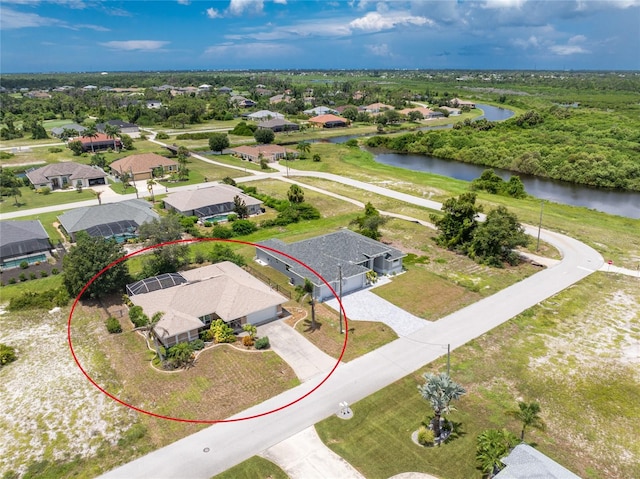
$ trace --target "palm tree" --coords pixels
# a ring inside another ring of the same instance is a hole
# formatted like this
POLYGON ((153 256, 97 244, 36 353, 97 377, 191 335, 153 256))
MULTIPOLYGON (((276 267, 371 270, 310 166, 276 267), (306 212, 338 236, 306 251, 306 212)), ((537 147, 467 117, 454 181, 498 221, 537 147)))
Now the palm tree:
POLYGON ((98 137, 98 133, 97 128, 95 124, 92 124, 87 127, 87 129, 83 132, 83 136, 89 138, 90 140, 91 147, 92 151, 92 153, 95 153, 94 149, 93 140, 92 142, 93 139, 98 137))
POLYGON ((430 403, 434 411, 434 416, 432 423, 435 438, 439 439, 441 435, 440 423, 442 414, 447 414, 454 409, 450 404, 451 400, 456 400, 466 393, 465 389, 450 378, 448 374, 444 373, 437 374, 425 373, 423 376, 425 380, 425 385, 419 385, 418 388, 422 397, 430 403))
POLYGON ((147 322, 145 325, 135 328, 134 327, 134 331, 140 330, 144 331, 148 341, 152 334, 154 341, 154 345, 156 353, 159 359, 163 362, 164 358, 160 352, 156 334, 153 333, 153 330, 163 317, 165 312, 159 311, 152 315, 151 319, 147 318, 147 322))
POLYGON ((120 129, 117 125, 106 124, 105 127, 105 133, 107 137, 113 140, 113 148, 116 152, 117 150, 117 145, 116 141, 117 135, 121 134, 120 133, 120 129))
POLYGON ((304 192, 300 186, 296 184, 292 184, 289 189, 287 193, 288 200, 292 203, 297 204, 304 202, 304 192))
POLYGON ((192 363, 194 358, 193 347, 189 343, 181 342, 171 347, 167 352, 172 364, 178 367, 184 366, 188 366, 192 363))
POLYGON ((152 202, 153 203, 155 203, 155 199, 153 189, 154 182, 153 178, 149 178, 147 182, 147 189, 151 196, 152 202))
POLYGON ((492 477, 502 469, 504 465, 501 461, 517 443, 517 437, 512 433, 505 429, 499 430, 493 429, 489 429, 482 432, 477 438, 476 458, 480 468, 488 477, 492 477))
POLYGON ((301 152, 301 157, 306 157, 306 156, 310 151, 311 146, 309 142, 304 141, 297 143, 296 149, 301 152))
POLYGON ((543 431, 546 427, 545 423, 539 415, 541 408, 538 402, 527 403, 519 400, 518 404, 519 410, 510 411, 508 414, 522 422, 521 441, 524 441, 526 427, 530 427, 543 431))

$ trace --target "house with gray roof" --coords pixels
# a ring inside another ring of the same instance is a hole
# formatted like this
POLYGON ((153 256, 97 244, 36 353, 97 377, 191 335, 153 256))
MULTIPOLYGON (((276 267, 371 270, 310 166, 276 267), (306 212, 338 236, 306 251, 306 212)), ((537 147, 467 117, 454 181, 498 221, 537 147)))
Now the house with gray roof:
POLYGON ((280 119, 284 119, 284 115, 280 113, 267 110, 261 110, 256 112, 244 115, 241 115, 245 118, 255 121, 263 121, 276 118, 280 119))
POLYGON ((269 129, 275 132, 296 131, 300 129, 300 127, 298 124, 288 121, 284 119, 276 118, 268 120, 258 123, 258 129, 269 129))
POLYGON ((303 111, 304 114, 312 116, 316 116, 326 114, 338 114, 337 110, 324 106, 320 106, 309 109, 303 111))
POLYGON ((48 187, 53 190, 64 188, 75 187, 79 184, 83 187, 88 187, 106 184, 106 180, 107 174, 102 170, 98 168, 73 162, 61 162, 59 163, 52 163, 40 168, 31 168, 25 172, 26 176, 36 189, 46 187, 48 187))
POLYGON ((59 138, 63 136, 65 130, 72 130, 75 132, 72 136, 82 135, 86 128, 76 123, 71 123, 69 124, 65 124, 60 127, 56 127, 52 128, 51 132, 53 136, 55 136, 59 138))
POLYGON ((153 332, 164 347, 168 348, 182 342, 188 342, 199 338, 199 332, 209 327, 213 320, 221 319, 237 332, 246 324, 260 325, 281 318, 285 312, 282 306, 288 299, 235 264, 226 261, 207 266, 172 274, 172 278, 149 278, 127 286, 131 302, 135 305, 140 306, 148 317, 158 312, 164 313, 161 319, 154 327, 153 332), (139 287, 140 282, 149 283, 151 287, 139 287))
POLYGON ((120 133, 129 135, 132 138, 140 138, 140 131, 138 125, 124 121, 119 119, 114 120, 110 120, 104 123, 100 123, 96 124, 96 128, 98 132, 105 133, 105 129, 107 125, 113 126, 118 128, 120 133))
POLYGON ((249 215, 254 215, 262 212, 262 201, 247 195, 238 188, 225 184, 219 184, 212 186, 195 190, 183 191, 171 193, 164 199, 164 205, 166 209, 177 212, 186 216, 196 216, 201 219, 206 220, 215 221, 217 216, 221 220, 226 219, 226 215, 233 212, 235 207, 234 199, 237 195, 246 204, 249 215))
POLYGON ((509 455, 501 460, 507 466, 494 476, 495 479, 580 479, 580 477, 554 461, 539 451, 526 444, 522 443, 513 448, 509 455))
POLYGON ((17 220, 15 221, 4 221, 0 222, 0 268, 5 269, 14 268, 19 266, 21 262, 34 263, 44 261, 49 257, 52 247, 49 240, 49 237, 39 220, 17 220))
POLYGON ((152 209, 152 205, 147 201, 135 199, 120 202, 73 209, 66 212, 58 217, 59 222, 74 242, 76 235, 79 231, 86 231, 90 236, 95 237, 101 236, 107 238, 114 238, 117 242, 122 242, 129 238, 137 237, 138 227, 144 223, 159 218, 158 214, 152 209))
POLYGON ((371 271, 383 275, 400 273, 403 269, 402 261, 405 254, 399 250, 345 228, 338 231, 295 243, 287 244, 280 240, 272 239, 260 242, 256 249, 256 262, 271 267, 286 275, 294 286, 303 285, 306 277, 314 284, 313 298, 322 301, 333 298, 334 294, 324 280, 338 293, 340 288, 340 275, 342 280, 342 293, 346 294, 362 289, 368 285, 367 273, 371 271))

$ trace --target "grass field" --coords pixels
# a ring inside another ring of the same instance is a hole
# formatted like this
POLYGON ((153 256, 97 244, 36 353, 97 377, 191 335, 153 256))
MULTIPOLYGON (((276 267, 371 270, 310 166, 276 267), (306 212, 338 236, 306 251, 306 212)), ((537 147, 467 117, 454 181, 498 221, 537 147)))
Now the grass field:
POLYGON ((74 188, 64 191, 54 191, 47 195, 39 193, 28 187, 21 187, 20 189, 22 196, 17 196, 18 204, 17 206, 14 197, 2 197, 0 204, 0 213, 6 213, 26 210, 59 204, 61 205, 76 202, 94 199, 97 206, 98 201, 92 188, 83 188, 80 193, 74 188))
POLYGON ((218 475, 214 476, 215 479, 289 479, 285 472, 272 462, 258 456, 254 456, 246 461, 218 475))

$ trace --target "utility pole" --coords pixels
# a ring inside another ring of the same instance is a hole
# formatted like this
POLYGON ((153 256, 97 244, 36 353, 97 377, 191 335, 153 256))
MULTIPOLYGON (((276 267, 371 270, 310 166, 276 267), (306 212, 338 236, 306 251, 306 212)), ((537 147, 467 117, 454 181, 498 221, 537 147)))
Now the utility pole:
POLYGON ((537 241, 536 252, 538 252, 540 243, 540 238, 542 221, 543 213, 544 200, 541 200, 541 206, 540 213, 539 226, 538 230, 537 241))
POLYGON ((339 280, 339 303, 338 308, 339 306, 339 320, 340 334, 344 333, 343 327, 342 306, 342 266, 338 264, 339 280))

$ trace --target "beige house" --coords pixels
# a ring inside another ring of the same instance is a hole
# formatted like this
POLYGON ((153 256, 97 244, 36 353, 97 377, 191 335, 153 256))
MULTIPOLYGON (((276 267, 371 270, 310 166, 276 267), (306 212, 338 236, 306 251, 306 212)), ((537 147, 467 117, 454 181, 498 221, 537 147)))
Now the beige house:
POLYGON ((142 153, 128 156, 115 161, 109 166, 114 175, 118 177, 124 173, 133 174, 133 180, 143 180, 152 178, 152 170, 162 167, 164 174, 170 174, 178 171, 178 163, 173 160, 154 153, 142 153))
POLYGON ((220 319, 236 330, 240 330, 244 324, 260 325, 282 317, 284 313, 282 306, 287 299, 235 264, 227 261, 195 269, 163 276, 171 276, 171 278, 154 277, 145 279, 127 286, 127 291, 133 304, 140 306, 148 317, 158 312, 163 312, 163 317, 152 330, 163 346, 167 348, 182 342, 188 342, 199 338, 199 332, 209 327, 212 321, 220 319))
POLYGON ((240 146, 229 149, 233 154, 245 160, 256 162, 259 162, 261 157, 269 162, 273 162, 282 159, 286 158, 287 154, 293 155, 294 157, 298 157, 298 152, 279 145, 269 144, 261 144, 263 145, 251 146, 240 146))
POLYGON ((234 199, 237 195, 244 202, 247 207, 249 215, 254 215, 262 212, 262 201, 247 195, 238 188, 225 184, 218 184, 209 187, 186 191, 171 193, 164 200, 165 209, 171 210, 186 216, 196 216, 203 219, 208 219, 212 221, 216 221, 216 216, 229 214, 233 212, 235 207, 234 199))

